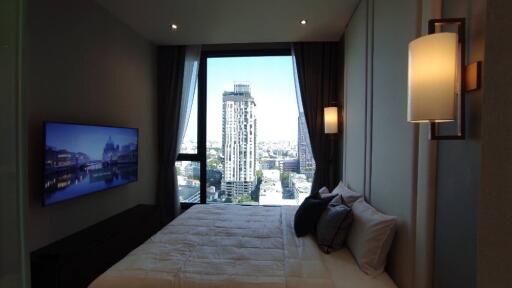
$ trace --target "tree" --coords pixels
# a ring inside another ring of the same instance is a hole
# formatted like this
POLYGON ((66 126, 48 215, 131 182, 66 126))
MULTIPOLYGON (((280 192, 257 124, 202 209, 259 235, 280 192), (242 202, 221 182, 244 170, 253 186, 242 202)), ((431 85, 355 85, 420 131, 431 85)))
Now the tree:
POLYGON ((240 203, 251 202, 252 200, 252 199, 250 195, 246 194, 243 195, 239 198, 237 199, 237 203, 242 204, 240 203))
POLYGON ((282 172, 280 175, 281 184, 283 187, 287 187, 289 186, 290 172, 282 172))
POLYGON ((221 161, 219 159, 215 158, 210 158, 212 159, 208 159, 207 164, 208 167, 211 168, 218 168, 216 169, 220 168, 221 164, 221 161))

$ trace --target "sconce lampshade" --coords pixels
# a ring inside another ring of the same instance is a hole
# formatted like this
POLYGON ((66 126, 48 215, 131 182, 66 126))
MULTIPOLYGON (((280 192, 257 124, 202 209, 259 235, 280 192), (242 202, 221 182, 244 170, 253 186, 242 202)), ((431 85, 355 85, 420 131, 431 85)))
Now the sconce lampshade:
POLYGON ((324 110, 324 125, 325 133, 328 134, 334 134, 338 133, 338 111, 337 107, 325 107, 324 110))
POLYGON ((456 33, 437 33, 421 37, 409 43, 408 90, 408 122, 441 122, 454 121, 456 118, 457 92, 459 87, 457 83, 458 67, 458 37, 456 33))

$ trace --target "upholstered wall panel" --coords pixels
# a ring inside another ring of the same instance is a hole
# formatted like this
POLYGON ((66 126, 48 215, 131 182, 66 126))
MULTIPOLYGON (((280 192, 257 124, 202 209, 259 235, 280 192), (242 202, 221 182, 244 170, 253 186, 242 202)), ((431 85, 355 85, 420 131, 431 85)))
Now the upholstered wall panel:
POLYGON ((346 39, 346 82, 345 155, 344 179, 353 189, 364 192, 367 200, 380 211, 399 217, 399 226, 391 253, 387 270, 400 287, 414 287, 414 267, 416 211, 417 132, 417 128, 406 121, 407 89, 407 49, 409 41, 416 37, 418 30, 417 6, 416 1, 398 0, 391 1, 379 0, 363 0, 351 20, 345 35, 346 39))
POLYGON ((391 258, 390 273, 398 276, 397 281, 404 287, 411 287, 413 278, 413 256, 414 252, 416 200, 415 196, 416 184, 415 180, 416 162, 415 140, 417 136, 414 126, 406 121, 407 103, 407 81, 408 43, 417 36, 416 2, 407 0, 397 1, 374 0, 373 84, 373 104, 371 172, 370 202, 378 209, 388 214, 398 216, 400 220, 399 224, 401 233, 397 234, 393 245, 401 249, 394 249, 391 258))
POLYGON ((344 151, 344 165, 343 170, 345 183, 354 190, 363 193, 365 184, 365 144, 366 132, 365 128, 366 122, 366 84, 367 44, 367 1, 362 1, 354 14, 345 33, 346 44, 345 45, 345 82, 344 127, 344 144, 346 148, 344 151))

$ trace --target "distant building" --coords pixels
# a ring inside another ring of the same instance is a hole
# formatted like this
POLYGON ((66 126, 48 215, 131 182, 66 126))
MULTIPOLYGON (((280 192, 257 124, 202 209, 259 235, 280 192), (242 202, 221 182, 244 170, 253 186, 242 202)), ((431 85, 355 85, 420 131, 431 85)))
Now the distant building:
POLYGON ((255 184, 256 158, 256 117, 254 112, 255 104, 253 96, 252 98, 249 84, 238 83, 234 85, 234 91, 227 91, 223 93, 223 119, 222 142, 222 153, 224 157, 224 170, 222 184, 222 188, 226 193, 227 197, 238 197, 244 195, 249 195, 253 189, 255 184))
POLYGON ((274 159, 262 159, 264 160, 260 160, 260 168, 266 170, 272 169, 276 168, 276 160, 274 159))
POLYGON ((297 144, 299 165, 299 172, 305 175, 309 178, 312 178, 314 176, 315 166, 315 162, 312 153, 311 148, 308 131, 307 127, 304 113, 300 111, 298 119, 298 140, 297 144))
POLYGON ((298 173, 299 171, 299 161, 296 159, 284 159, 279 162, 279 168, 281 173, 286 172, 293 172, 298 173))
POLYGON ((211 202, 216 202, 217 199, 218 201, 219 196, 217 190, 216 192, 215 186, 211 186, 207 188, 207 200, 211 202))

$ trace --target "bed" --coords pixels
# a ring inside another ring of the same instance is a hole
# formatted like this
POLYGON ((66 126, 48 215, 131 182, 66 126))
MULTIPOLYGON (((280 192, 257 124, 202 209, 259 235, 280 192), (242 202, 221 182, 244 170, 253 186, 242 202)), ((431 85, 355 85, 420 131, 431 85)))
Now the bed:
POLYGON ((378 288, 397 287, 385 272, 373 278, 363 273, 358 267, 347 248, 328 255, 321 252, 311 237, 296 238, 293 228, 293 219, 297 206, 266 207, 262 206, 246 206, 223 204, 194 205, 166 226, 142 245, 134 250, 91 283, 90 287, 96 288, 109 287, 164 287, 185 288, 222 287, 256 287, 260 288, 283 287, 295 288, 308 287, 335 287, 339 288, 366 287, 378 288))

